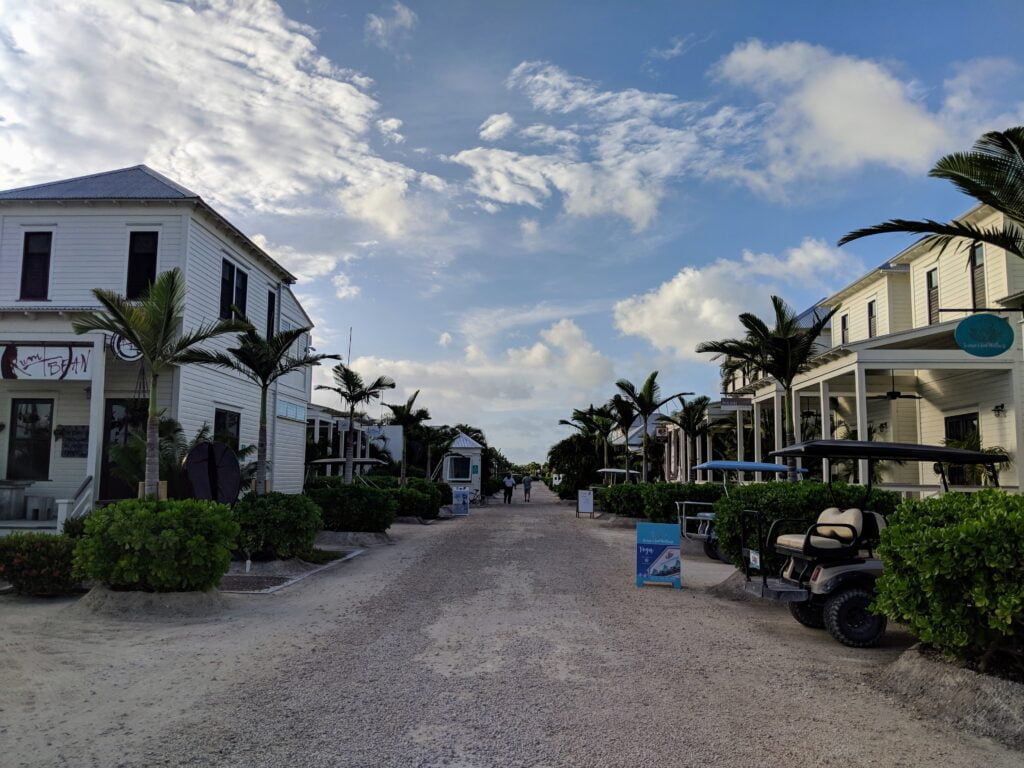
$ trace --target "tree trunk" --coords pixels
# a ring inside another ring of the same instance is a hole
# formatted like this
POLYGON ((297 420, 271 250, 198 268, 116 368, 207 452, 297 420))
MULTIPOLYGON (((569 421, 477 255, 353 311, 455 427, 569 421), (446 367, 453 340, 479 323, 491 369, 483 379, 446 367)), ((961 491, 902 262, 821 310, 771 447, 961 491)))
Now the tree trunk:
POLYGON ((344 484, 351 485, 353 481, 353 440, 355 432, 354 419, 355 408, 353 403, 350 407, 348 426, 346 431, 344 473, 344 484))
POLYGON ((402 458, 400 470, 400 485, 405 488, 406 485, 406 472, 407 450, 406 426, 403 424, 402 451, 402 458))
MULTIPOLYGON (((787 447, 796 444, 794 432, 792 406, 793 408, 792 395, 792 384, 788 382, 785 386, 785 392, 783 400, 784 440, 784 446, 787 447)), ((795 457, 787 457, 787 481, 793 483, 798 481, 797 465, 795 457)))
MULTIPOLYGON (((604 464, 603 468, 609 468, 608 445, 608 439, 606 435, 603 440, 603 450, 604 464)), ((610 480, 610 476, 608 473, 604 473, 603 480, 603 484, 608 484, 610 480)))
POLYGON ((647 420, 645 416, 643 424, 642 447, 642 483, 648 483, 648 445, 647 420))
POLYGON ((428 436, 426 443, 426 459, 425 478, 428 480, 432 479, 431 456, 431 451, 432 445, 428 436))
POLYGON ((267 440, 267 416, 266 412, 268 391, 265 385, 261 390, 260 415, 258 439, 256 478, 255 492, 257 496, 263 495, 266 491, 267 440))
POLYGON ((144 494, 146 498, 159 499, 159 414, 157 400, 157 392, 158 376, 154 371, 150 377, 150 384, 147 425, 146 452, 146 459, 144 481, 144 494))

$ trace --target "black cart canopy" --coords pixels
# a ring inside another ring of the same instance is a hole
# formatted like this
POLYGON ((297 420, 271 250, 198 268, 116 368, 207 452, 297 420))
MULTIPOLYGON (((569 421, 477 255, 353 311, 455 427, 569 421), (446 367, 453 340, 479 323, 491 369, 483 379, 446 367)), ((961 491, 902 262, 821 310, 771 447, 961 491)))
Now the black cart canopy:
POLYGON ((832 459, 861 459, 881 461, 888 460, 992 465, 1007 462, 1007 455, 959 449, 945 446, 922 445, 914 443, 900 443, 840 440, 813 440, 796 444, 770 453, 770 457, 786 457, 832 459))

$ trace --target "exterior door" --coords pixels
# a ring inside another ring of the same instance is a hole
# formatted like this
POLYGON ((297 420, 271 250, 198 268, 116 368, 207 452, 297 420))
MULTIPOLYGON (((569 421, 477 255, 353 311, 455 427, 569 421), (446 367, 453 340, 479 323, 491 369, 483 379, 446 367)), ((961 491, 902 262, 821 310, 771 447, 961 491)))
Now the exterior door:
MULTIPOLYGON (((139 490, 120 475, 115 469, 110 450, 112 446, 123 447, 127 444, 131 429, 145 429, 147 406, 145 400, 125 399, 107 399, 105 406, 103 457, 100 481, 100 499, 107 500, 133 498, 137 496, 139 490)), ((144 454, 140 457, 139 466, 144 468, 144 454)))
MULTIPOLYGON (((946 444, 967 449, 980 450, 979 423, 979 416, 977 412, 945 417, 945 430, 946 444)), ((950 465, 947 480, 950 485, 968 485, 967 471, 963 465, 950 465)))

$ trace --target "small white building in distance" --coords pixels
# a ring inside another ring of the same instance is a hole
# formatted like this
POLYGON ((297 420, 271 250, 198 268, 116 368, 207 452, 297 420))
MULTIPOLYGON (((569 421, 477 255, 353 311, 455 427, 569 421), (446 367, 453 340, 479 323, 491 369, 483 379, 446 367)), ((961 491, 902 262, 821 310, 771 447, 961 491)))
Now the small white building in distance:
POLYGON ((455 488, 468 488, 480 494, 482 487, 481 469, 483 445, 460 431, 451 444, 448 452, 444 457, 442 478, 444 482, 455 488))

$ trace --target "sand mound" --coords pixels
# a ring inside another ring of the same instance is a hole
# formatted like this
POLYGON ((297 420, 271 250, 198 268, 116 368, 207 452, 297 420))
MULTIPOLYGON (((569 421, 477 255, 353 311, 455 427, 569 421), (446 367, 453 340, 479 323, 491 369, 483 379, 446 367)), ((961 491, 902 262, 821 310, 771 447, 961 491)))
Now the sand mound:
POLYGON ((391 545, 396 543, 394 538, 385 533, 350 532, 322 531, 317 534, 315 544, 320 547, 337 547, 362 548, 385 545, 391 545))
POLYGON ((982 674, 931 657, 914 645, 883 671, 880 681, 882 687, 905 700, 921 712, 958 728, 963 728, 981 736, 991 738, 1016 749, 1024 749, 1024 685, 982 674))
POLYGON ((176 622, 205 619, 218 616, 225 611, 226 601, 217 589, 206 592, 178 592, 158 593, 134 591, 114 591, 102 586, 97 586, 65 610, 84 619, 99 616, 130 621, 153 621, 172 620, 176 622))
POLYGON ((612 528, 616 528, 635 529, 639 522, 644 522, 643 518, 624 517, 616 515, 612 515, 604 519, 600 522, 601 527, 612 528))

